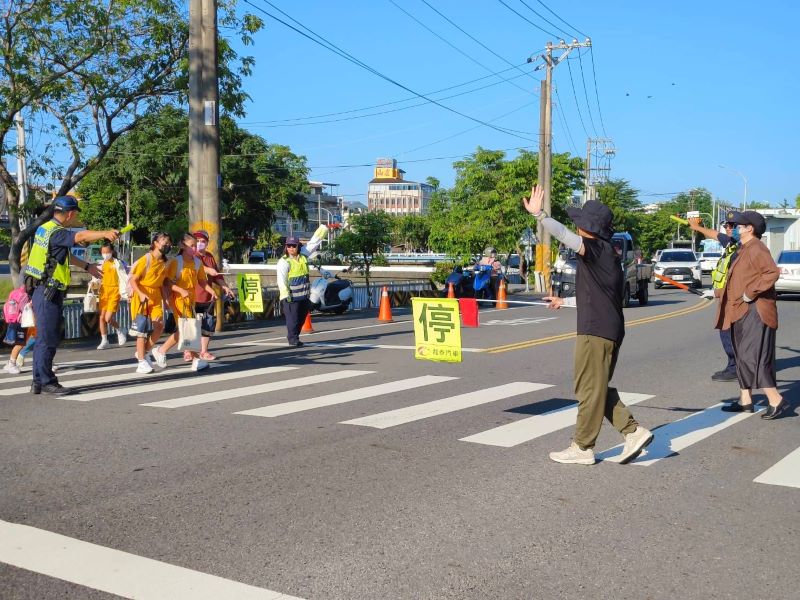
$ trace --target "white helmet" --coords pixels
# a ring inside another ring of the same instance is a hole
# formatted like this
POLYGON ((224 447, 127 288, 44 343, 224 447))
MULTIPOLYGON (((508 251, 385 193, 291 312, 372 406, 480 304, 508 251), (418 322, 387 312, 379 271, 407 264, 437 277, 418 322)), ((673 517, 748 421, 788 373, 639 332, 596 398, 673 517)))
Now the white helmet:
POLYGON ((497 252, 495 248, 491 246, 487 246, 484 250, 483 252, 483 256, 487 257, 492 256, 496 256, 497 252))

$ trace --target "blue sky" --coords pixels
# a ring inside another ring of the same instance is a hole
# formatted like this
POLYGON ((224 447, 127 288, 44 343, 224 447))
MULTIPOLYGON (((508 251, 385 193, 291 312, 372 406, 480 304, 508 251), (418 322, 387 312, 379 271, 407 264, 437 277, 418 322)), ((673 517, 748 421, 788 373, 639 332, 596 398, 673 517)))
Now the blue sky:
MULTIPOLYGON (((599 105, 596 99, 591 54, 575 52, 555 69, 554 80, 563 119, 554 114, 554 151, 585 154, 587 135, 611 136, 617 150, 610 175, 627 179, 645 194, 669 194, 701 185, 731 204, 742 200, 744 182, 736 173, 718 167, 725 164, 747 176, 749 200, 793 203, 800 189, 795 145, 800 138, 798 62, 800 52, 794 42, 800 11, 794 2, 693 1, 649 2, 638 0, 594 2, 543 2, 573 27, 564 24, 537 0, 431 0, 427 2, 488 48, 476 43, 419 0, 393 1, 453 46, 448 45, 387 0, 337 2, 270 0, 272 4, 374 69, 418 93, 426 94, 502 71, 508 83, 495 76, 432 97, 440 97, 483 86, 488 88, 440 101, 455 111, 518 133, 516 138, 431 104, 364 118, 319 123, 359 115, 364 111, 316 119, 316 124, 276 127, 306 121, 274 122, 340 112, 412 98, 412 94, 341 58, 242 2, 241 9, 263 16, 267 27, 256 35, 254 46, 240 50, 256 57, 255 73, 244 84, 251 98, 242 126, 307 157, 312 179, 340 183, 339 192, 354 200, 363 199, 373 167, 339 167, 343 165, 372 164, 377 157, 396 157, 410 180, 420 181, 431 174, 449 186, 453 181, 452 159, 426 160, 470 154, 475 148, 508 149, 534 145, 538 129, 540 71, 534 74, 525 59, 566 34, 531 12, 531 8, 582 41, 575 28, 592 37, 599 105), (503 2, 537 25, 555 35, 542 32, 505 6, 503 2), (524 74, 508 65, 523 65, 524 74)), ((423 102, 419 98, 365 112, 379 112, 423 102)), ((288 20, 264 0, 249 0, 252 4, 288 20)), ((660 200, 663 196, 642 195, 642 201, 660 200)))

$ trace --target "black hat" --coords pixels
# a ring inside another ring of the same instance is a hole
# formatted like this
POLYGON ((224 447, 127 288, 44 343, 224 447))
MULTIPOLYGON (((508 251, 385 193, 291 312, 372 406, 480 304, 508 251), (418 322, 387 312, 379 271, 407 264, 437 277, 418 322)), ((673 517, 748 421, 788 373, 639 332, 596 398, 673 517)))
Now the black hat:
POLYGON ((746 211, 742 212, 734 211, 728 211, 726 217, 729 222, 746 225, 752 225, 754 229, 754 234, 759 237, 765 233, 766 229, 766 220, 761 214, 755 211, 746 211))
POLYGON ((605 240, 610 240, 613 235, 612 222, 613 224, 613 214, 609 207, 599 201, 589 200, 581 207, 568 207, 567 212, 575 225, 586 231, 596 235, 605 240))
POLYGON ((77 199, 75 197, 67 195, 58 197, 53 201, 53 205, 56 210, 65 212, 74 211, 80 211, 77 199))

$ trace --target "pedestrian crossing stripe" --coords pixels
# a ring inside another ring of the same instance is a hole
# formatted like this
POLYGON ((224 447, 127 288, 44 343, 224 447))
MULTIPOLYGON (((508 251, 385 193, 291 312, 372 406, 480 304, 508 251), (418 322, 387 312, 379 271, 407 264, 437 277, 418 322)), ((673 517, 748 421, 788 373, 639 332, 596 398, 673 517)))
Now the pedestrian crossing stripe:
POLYGON ((506 384, 481 390, 474 391, 434 401, 346 421, 341 423, 383 429, 484 404, 511 397, 532 392, 551 387, 553 385, 527 382, 513 382, 506 384))
POLYGON ((322 374, 309 375, 299 378, 274 382, 242 388, 229 389, 213 392, 188 396, 143 404, 141 406, 173 409, 229 399, 234 399, 304 386, 350 378, 374 373, 374 371, 343 370, 335 372, 322 374))
MULTIPOLYGON (((739 413, 725 412, 720 409, 726 404, 719 403, 653 430, 654 439, 641 455, 629 463, 641 466, 650 466, 665 458, 673 455, 707 438, 760 412, 752 413, 747 412, 739 413)), ((595 455, 598 460, 613 462, 619 462, 622 449, 625 444, 621 444, 595 455)))
MULTIPOLYGON (((463 438, 460 441, 510 448, 571 426, 575 426, 578 410, 577 406, 569 406, 526 418, 463 438)), ((626 406, 634 405, 654 397, 654 395, 619 392, 620 398, 626 406)))
POLYGON ((456 377, 428 375, 396 381, 344 391, 307 399, 292 401, 234 413, 241 415, 267 417, 277 417, 318 408, 331 406, 417 388, 457 379, 456 377))
POLYGON ((771 485, 800 488, 800 447, 782 459, 766 471, 754 479, 754 482, 771 485))
MULTIPOLYGON (((59 369, 56 374, 59 379, 76 375, 84 375, 92 373, 102 373, 120 370, 135 370, 136 365, 129 362, 126 364, 110 364, 103 366, 95 366, 83 368, 73 364, 58 364, 59 369), (62 370, 61 367, 79 367, 66 371, 62 370)), ((25 368, 21 370, 25 375, 0 378, 0 383, 4 384, 13 383, 26 382, 30 384, 32 380, 31 369, 25 368)))
MULTIPOLYGON (((159 372, 147 375, 138 375, 137 379, 143 383, 135 385, 122 387, 113 387, 89 392, 63 396, 59 399, 77 402, 84 402, 157 392, 164 390, 179 388, 185 388, 193 385, 206 386, 212 382, 228 381, 295 370, 299 367, 292 366, 277 366, 256 369, 238 370, 220 373, 208 374, 193 372, 189 367, 172 370, 167 369, 159 372), (178 378, 167 380, 161 380, 160 377, 170 373, 184 375, 178 378), (156 382, 150 380, 155 376, 159 376, 156 382)), ((73 385, 77 383, 70 380, 69 384, 73 385)))

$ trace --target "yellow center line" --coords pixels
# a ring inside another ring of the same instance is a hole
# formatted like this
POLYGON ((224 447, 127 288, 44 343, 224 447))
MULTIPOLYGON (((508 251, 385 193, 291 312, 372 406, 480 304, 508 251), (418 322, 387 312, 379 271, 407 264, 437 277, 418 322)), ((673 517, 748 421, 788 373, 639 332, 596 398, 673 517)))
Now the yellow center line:
MULTIPOLYGON (((539 345, 572 339, 577 336, 577 332, 573 332, 541 338, 494 347, 488 348, 484 352, 491 353, 498 353, 523 349, 539 345)), ((701 310, 715 303, 703 300, 694 306, 659 315, 650 316, 626 322, 625 325, 627 328, 685 315, 701 310)))

